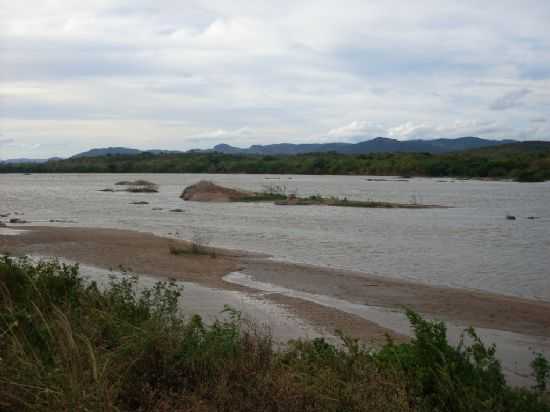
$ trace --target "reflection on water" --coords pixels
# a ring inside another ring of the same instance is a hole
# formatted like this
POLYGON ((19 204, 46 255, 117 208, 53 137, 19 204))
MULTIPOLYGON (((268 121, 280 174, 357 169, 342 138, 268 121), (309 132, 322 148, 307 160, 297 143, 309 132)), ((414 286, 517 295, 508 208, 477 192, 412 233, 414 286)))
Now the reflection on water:
POLYGON ((53 225, 75 225, 47 222, 51 220, 76 220, 78 225, 133 229, 186 238, 199 234, 214 245, 269 253, 280 259, 359 270, 375 274, 411 279, 436 284, 480 289, 550 301, 550 183, 522 184, 511 182, 450 181, 442 182, 432 179, 420 179, 381 181, 358 176, 296 176, 153 174, 127 175, 16 175, 0 175, 0 213, 23 211, 25 220, 46 222, 53 225), (345 196, 351 199, 430 203, 454 206, 450 209, 398 210, 316 207, 284 207, 267 204, 230 204, 185 202, 178 198, 184 187, 203 178, 211 179, 220 184, 261 191, 264 185, 278 184, 300 195, 315 194, 345 196), (148 179, 161 185, 159 194, 139 194, 100 192, 118 180, 148 179), (149 205, 130 205, 135 200, 148 201, 149 205), (507 214, 517 216, 515 221, 505 219, 507 214), (176 208, 184 209, 182 214, 169 211, 176 208))

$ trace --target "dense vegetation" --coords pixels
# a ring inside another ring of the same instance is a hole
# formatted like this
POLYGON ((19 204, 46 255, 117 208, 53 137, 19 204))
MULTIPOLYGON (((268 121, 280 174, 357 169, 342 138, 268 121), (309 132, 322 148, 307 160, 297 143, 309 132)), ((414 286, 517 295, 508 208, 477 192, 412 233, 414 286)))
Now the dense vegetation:
POLYGON ((353 155, 326 153, 282 156, 242 155, 228 155, 217 153, 155 154, 146 153, 134 156, 108 156, 89 158, 77 158, 58 161, 52 161, 42 164, 0 164, 0 172, 93 173, 260 173, 287 174, 382 175, 482 178, 505 178, 523 181, 537 181, 550 180, 550 143, 536 142, 526 142, 463 152, 437 155, 426 153, 408 153, 353 155))
POLYGON ((486 348, 470 330, 470 345, 450 346, 447 342, 444 324, 426 322, 414 313, 408 313, 417 335, 410 343, 400 344, 388 343, 378 351, 370 352, 352 339, 343 337, 343 347, 336 347, 321 339, 294 342, 286 349, 275 351, 270 336, 243 325, 235 311, 212 325, 205 325, 198 316, 183 319, 177 308, 181 290, 173 282, 162 282, 150 289, 137 293, 135 277, 121 277, 105 288, 81 279, 77 266, 67 266, 52 262, 32 263, 3 257, 0 261, 0 411, 351 411, 550 411, 546 389, 549 367, 548 362, 539 355, 533 364, 537 375, 537 385, 533 390, 509 388, 505 383, 499 363, 494 357, 494 348, 486 348))

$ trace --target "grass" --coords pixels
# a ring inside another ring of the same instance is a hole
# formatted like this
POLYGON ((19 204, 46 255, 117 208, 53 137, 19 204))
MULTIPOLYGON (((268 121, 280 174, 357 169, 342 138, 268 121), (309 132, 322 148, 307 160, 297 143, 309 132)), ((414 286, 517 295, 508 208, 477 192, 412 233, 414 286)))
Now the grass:
POLYGON ((158 185, 150 181, 144 180, 139 179, 134 181, 120 181, 114 184, 120 186, 127 186, 126 191, 132 193, 158 193, 158 185))
POLYGON ((287 199, 286 195, 259 192, 251 196, 244 196, 233 202, 272 202, 281 201, 287 199))
POLYGON ((130 186, 124 191, 131 193, 158 193, 158 187, 154 186, 130 186))
POLYGON ((378 201, 362 201, 350 200, 346 198, 330 197, 324 197, 320 195, 314 195, 307 197, 288 197, 283 200, 276 201, 275 204, 280 205, 314 205, 331 206, 348 207, 371 208, 401 208, 410 209, 433 208, 442 208, 445 206, 429 205, 425 205, 417 203, 397 203, 378 201))
POLYGON ((243 196, 233 201, 236 202, 263 202, 268 201, 273 202, 277 205, 317 205, 332 206, 349 207, 372 208, 405 208, 409 209, 432 208, 439 208, 443 206, 417 204, 416 202, 407 204, 403 203, 397 203, 378 201, 363 201, 349 200, 346 198, 340 198, 332 196, 328 197, 324 197, 319 194, 306 197, 299 197, 293 194, 288 194, 286 186, 276 185, 265 185, 263 192, 257 192, 250 196, 243 196))
POLYGON ((115 183, 115 185, 132 186, 156 186, 156 184, 152 182, 146 180, 138 179, 139 180, 131 181, 120 181, 115 183))
POLYGON ((322 339, 295 341, 283 350, 276 350, 269 335, 243 323, 238 312, 228 309, 218 322, 207 325, 198 316, 186 317, 178 310, 181 290, 175 282, 160 282, 151 288, 138 293, 136 286, 137 278, 128 276, 113 280, 106 288, 81 278, 77 266, 62 265, 54 261, 37 263, 5 257, 0 260, 0 411, 152 411, 457 411, 549 411, 547 386, 549 363, 539 355, 533 361, 538 385, 532 389, 513 389, 506 385, 493 347, 485 347, 472 330, 467 331, 468 339, 456 347, 448 345, 444 324, 425 321, 412 311, 408 314, 415 331, 415 338, 410 343, 396 344, 390 341, 378 351, 368 350, 354 339, 342 336, 342 346, 333 346, 322 339))
POLYGON ((169 245, 169 250, 170 254, 177 256, 188 255, 207 255, 215 259, 216 255, 215 249, 204 245, 198 242, 192 241, 188 247, 178 247, 174 245, 169 245))
POLYGON ((133 181, 120 181, 115 183, 115 185, 120 186, 126 186, 125 189, 116 190, 112 188, 108 188, 97 190, 103 192, 118 192, 123 191, 131 193, 158 193, 159 189, 158 185, 152 182, 144 180, 137 180, 133 181))

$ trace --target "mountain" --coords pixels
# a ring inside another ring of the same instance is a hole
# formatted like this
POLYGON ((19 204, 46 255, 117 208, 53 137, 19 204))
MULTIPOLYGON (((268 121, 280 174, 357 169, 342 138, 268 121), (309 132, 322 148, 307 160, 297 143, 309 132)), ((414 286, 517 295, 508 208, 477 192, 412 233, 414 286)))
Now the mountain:
POLYGON ((266 145, 253 145, 246 149, 223 144, 215 146, 212 151, 228 154, 250 154, 273 155, 291 155, 309 153, 335 152, 345 154, 353 154, 413 152, 445 153, 449 152, 469 150, 495 146, 515 142, 512 140, 493 140, 483 139, 476 137, 464 137, 453 139, 415 140, 402 141, 383 137, 377 137, 377 138, 356 143, 296 144, 287 143, 266 145))
POLYGON ((105 148, 95 148, 72 156, 72 158, 94 157, 109 156, 132 156, 147 153, 154 155, 169 154, 173 154, 182 153, 181 151, 167 150, 153 149, 144 151, 137 149, 122 147, 109 147, 105 148))
MULTIPOLYGON (((355 143, 327 143, 297 144, 287 143, 263 145, 253 145, 248 148, 241 148, 225 144, 218 144, 211 149, 203 150, 192 150, 187 153, 216 152, 226 154, 242 154, 279 155, 293 155, 309 153, 319 153, 334 152, 344 154, 393 153, 401 153, 426 152, 435 154, 469 150, 495 146, 516 142, 512 140, 491 140, 474 137, 463 137, 454 139, 414 140, 403 141, 382 137, 355 143)), ((172 150, 163 150, 157 149, 145 150, 123 147, 108 147, 104 148, 95 148, 72 156, 72 158, 100 157, 105 156, 134 156, 143 154, 160 155, 179 154, 184 152, 172 150)), ((42 163, 52 159, 11 159, 1 163, 42 163)))
POLYGON ((107 156, 121 156, 138 155, 142 153, 142 151, 137 149, 128 148, 122 147, 108 147, 106 148, 95 148, 72 156, 72 158, 92 157, 107 156))

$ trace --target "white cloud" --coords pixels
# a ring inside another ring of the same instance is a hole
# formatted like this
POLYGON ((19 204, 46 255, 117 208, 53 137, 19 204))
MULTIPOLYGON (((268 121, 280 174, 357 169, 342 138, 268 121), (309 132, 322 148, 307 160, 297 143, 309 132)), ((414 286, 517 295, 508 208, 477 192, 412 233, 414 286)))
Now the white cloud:
MULTIPOLYGON (((477 121, 457 121, 443 124, 425 123, 416 123, 412 121, 390 127, 365 121, 354 121, 347 125, 330 130, 326 135, 335 138, 356 138, 353 140, 366 139, 376 137, 387 137, 401 140, 420 139, 447 138, 452 138, 472 136, 482 136, 496 138, 517 138, 522 132, 493 121, 477 121)), ((537 131, 532 128, 531 131, 537 131)))
POLYGON ((403 139, 438 138, 453 138, 471 136, 480 136, 501 138, 510 136, 514 131, 493 121, 478 121, 459 121, 443 124, 416 124, 411 122, 389 129, 389 135, 394 138, 403 139))
POLYGON ((232 137, 249 136, 254 134, 254 130, 249 127, 243 127, 238 129, 232 130, 219 129, 212 131, 206 132, 197 136, 197 138, 219 138, 232 137))
POLYGON ((382 126, 382 125, 366 121, 353 121, 345 126, 334 128, 328 132, 328 136, 336 138, 344 138, 361 137, 370 138, 374 137, 387 136, 388 130, 382 126))

